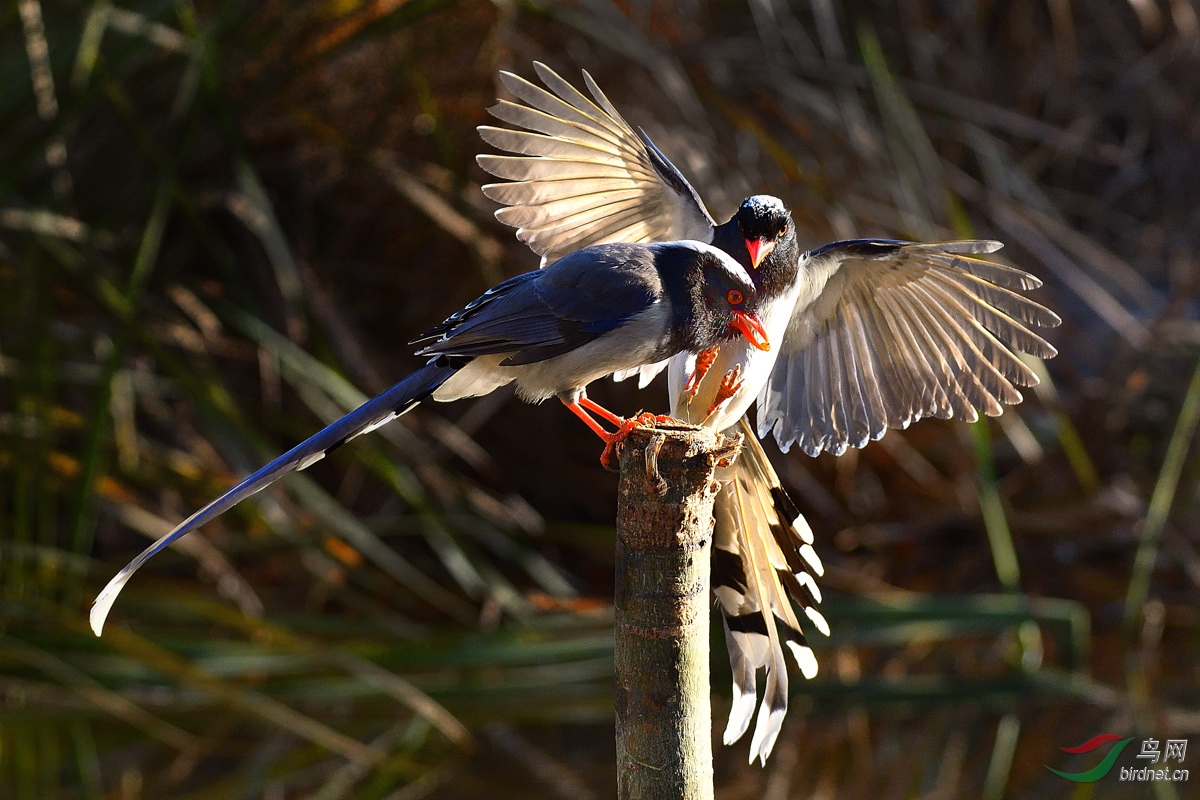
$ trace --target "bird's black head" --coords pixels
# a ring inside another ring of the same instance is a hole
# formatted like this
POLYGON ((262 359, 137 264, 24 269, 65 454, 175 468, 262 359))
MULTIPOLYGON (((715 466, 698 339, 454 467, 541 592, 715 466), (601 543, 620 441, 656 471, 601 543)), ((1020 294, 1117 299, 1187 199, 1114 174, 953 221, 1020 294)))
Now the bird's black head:
POLYGON ((714 233, 713 244, 731 255, 747 269, 764 302, 785 294, 797 277, 799 254, 795 228, 789 210, 780 199, 769 195, 755 195, 744 200, 737 212, 729 221, 717 227, 714 233))
POLYGON ((795 247, 795 228, 789 211, 782 201, 770 195, 755 195, 744 200, 734 218, 750 256, 751 266, 756 269, 760 268, 764 261, 777 249, 790 243, 795 247))
POLYGON ((697 242, 678 242, 665 245, 654 245, 666 290, 671 298, 674 315, 675 349, 697 352, 742 335, 753 345, 765 351, 770 348, 765 330, 755 312, 758 301, 758 291, 745 269, 725 253, 715 247, 697 242))

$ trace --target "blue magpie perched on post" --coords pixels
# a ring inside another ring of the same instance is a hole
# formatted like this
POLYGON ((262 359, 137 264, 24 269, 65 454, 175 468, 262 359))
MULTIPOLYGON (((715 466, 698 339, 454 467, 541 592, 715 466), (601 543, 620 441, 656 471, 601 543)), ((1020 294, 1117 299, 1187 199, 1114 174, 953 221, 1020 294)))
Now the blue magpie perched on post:
MULTIPOLYGON (((810 455, 856 448, 923 417, 977 419, 979 410, 990 416, 1023 399, 1017 387, 1035 385, 1038 379, 1013 351, 1051 358, 1056 350, 1028 328, 1059 325, 1056 314, 1012 291, 1035 289, 1041 282, 1029 273, 974 257, 1001 248, 995 241, 959 241, 925 244, 879 239, 846 240, 801 253, 790 213, 778 197, 748 197, 730 220, 717 225, 686 178, 646 136, 632 129, 585 71, 583 76, 590 98, 543 64, 533 64, 546 89, 505 71, 500 81, 523 104, 502 99, 489 112, 518 129, 481 126, 483 140, 512 155, 479 155, 480 167, 507 182, 483 186, 485 195, 504 205, 495 215, 547 262, 577 248, 607 241, 667 241, 684 238, 709 242, 736 258, 750 273, 759 292, 758 311, 774 349, 764 353, 734 342, 668 359, 672 414, 722 431, 736 425, 746 433, 746 444, 716 499, 712 583, 722 611, 734 682, 734 702, 724 739, 727 745, 741 739, 759 707, 749 758, 766 762, 787 712, 786 644, 806 679, 815 676, 818 666, 788 596, 802 608, 810 626, 828 635, 828 625, 816 607, 822 598, 814 577, 824 573, 808 526, 784 490, 745 415, 757 400, 757 435, 773 434, 784 452, 794 443, 810 455), (765 668, 766 690, 758 706, 755 674, 765 668)), ((667 365, 666 359, 616 374, 617 379, 639 374, 643 386, 667 365)))
POLYGON ((522 274, 498 284, 413 342, 423 344, 417 355, 430 357, 425 366, 238 483, 146 549, 112 579, 95 600, 89 621, 98 636, 114 600, 135 571, 159 551, 287 474, 304 469, 350 439, 386 424, 427 398, 446 401, 485 394, 513 382, 521 399, 536 403, 555 396, 606 442, 605 461, 613 446, 641 420, 620 418, 587 398, 585 387, 599 377, 665 359, 679 352, 700 351, 742 336, 758 350, 771 347, 755 312, 756 290, 745 269, 721 250, 697 241, 681 241, 662 244, 609 243, 579 250, 538 271, 522 274), (617 428, 609 432, 593 414, 617 428))

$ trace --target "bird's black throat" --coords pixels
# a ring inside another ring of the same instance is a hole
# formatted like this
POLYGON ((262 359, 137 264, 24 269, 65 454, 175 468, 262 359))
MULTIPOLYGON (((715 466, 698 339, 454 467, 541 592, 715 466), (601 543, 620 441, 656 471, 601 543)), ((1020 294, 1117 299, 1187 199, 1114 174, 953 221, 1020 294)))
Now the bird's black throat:
POLYGON ((799 268, 799 251, 795 236, 794 228, 790 226, 786 234, 777 240, 774 248, 762 261, 757 268, 753 267, 746 245, 746 234, 739 228, 737 215, 714 229, 713 245, 727 253, 745 268, 753 281, 758 292, 760 306, 785 295, 796 281, 799 268))

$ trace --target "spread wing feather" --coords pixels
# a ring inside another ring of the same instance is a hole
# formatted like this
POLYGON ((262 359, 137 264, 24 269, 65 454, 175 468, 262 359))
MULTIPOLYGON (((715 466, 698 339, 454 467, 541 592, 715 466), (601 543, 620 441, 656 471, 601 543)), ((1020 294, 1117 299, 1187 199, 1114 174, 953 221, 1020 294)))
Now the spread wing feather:
POLYGON ((617 190, 597 190, 527 206, 512 206, 497 210, 496 218, 505 223, 525 230, 542 232, 548 230, 555 232, 563 228, 573 229, 577 226, 603 224, 610 216, 629 212, 631 203, 639 200, 641 193, 637 188, 617 190))
MULTIPOLYGON (((578 160, 537 158, 480 154, 476 158, 481 167, 494 176, 516 182, 545 180, 569 182, 578 178, 608 178, 620 180, 630 180, 631 171, 623 166, 612 166, 585 159, 578 160)), ((505 184, 492 184, 488 191, 489 195, 500 191, 505 184)))
POLYGON ((595 236, 603 236, 608 242, 635 242, 644 240, 644 236, 638 236, 646 224, 639 219, 637 209, 628 209, 604 216, 595 226, 578 228, 574 227, 579 220, 569 219, 544 229, 532 230, 520 229, 517 234, 518 240, 528 242, 533 235, 551 235, 556 237, 562 248, 570 252, 577 247, 581 248, 595 236))
POLYGON ((478 132, 487 143, 516 156, 479 155, 478 164, 492 175, 514 182, 488 185, 482 188, 488 197, 506 206, 495 213, 499 220, 518 229, 518 238, 543 257, 543 265, 579 248, 610 241, 644 242, 689 239, 711 242, 714 222, 690 184, 652 143, 629 126, 585 71, 583 75, 591 99, 543 64, 533 65, 545 89, 509 72, 501 72, 502 84, 525 105, 502 99, 489 112, 518 130, 481 125, 478 132))
POLYGON ((783 450, 795 443, 812 456, 825 449, 836 454, 879 438, 890 427, 902 428, 922 417, 977 419, 979 412, 993 416, 1002 412, 1003 405, 1021 402, 1019 387, 1036 385, 1037 377, 1017 356, 1018 351, 1048 358, 1057 351, 1030 328, 1055 326, 1061 320, 1051 311, 1013 290, 1029 290, 1041 285, 1036 277, 1020 270, 974 257, 1000 248, 998 241, 970 241, 918 244, 888 240, 856 240, 829 244, 802 257, 801 268, 811 283, 812 301, 800 304, 788 327, 774 371, 759 397, 759 435, 773 433, 783 450))
MULTIPOLYGON (((483 140, 500 149, 522 155, 555 159, 564 157, 573 160, 588 160, 611 166, 622 166, 624 162, 620 151, 605 145, 604 141, 588 142, 563 139, 538 133, 486 126, 479 126, 478 131, 483 140)), ((490 190, 484 188, 485 195, 490 190)), ((639 174, 631 170, 630 174, 639 174)))

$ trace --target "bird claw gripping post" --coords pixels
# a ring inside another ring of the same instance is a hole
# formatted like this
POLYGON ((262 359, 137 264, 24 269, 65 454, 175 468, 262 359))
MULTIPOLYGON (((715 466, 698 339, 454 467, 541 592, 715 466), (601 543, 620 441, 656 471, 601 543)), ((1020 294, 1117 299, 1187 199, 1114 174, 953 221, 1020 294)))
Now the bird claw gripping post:
POLYGON ((600 458, 601 465, 610 472, 619 472, 619 469, 614 468, 611 461, 616 449, 628 436, 637 427, 653 428, 660 424, 679 424, 678 420, 668 415, 659 415, 643 411, 634 416, 622 421, 617 431, 604 437, 606 444, 600 458))

